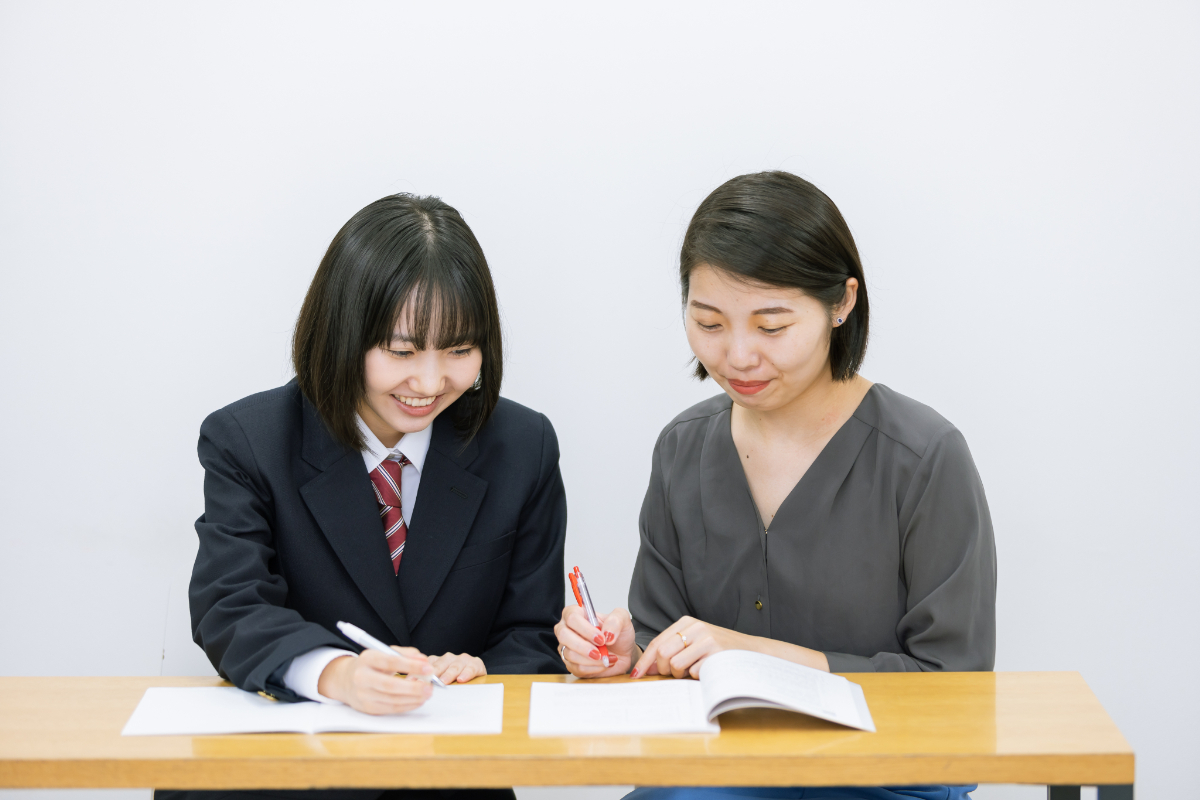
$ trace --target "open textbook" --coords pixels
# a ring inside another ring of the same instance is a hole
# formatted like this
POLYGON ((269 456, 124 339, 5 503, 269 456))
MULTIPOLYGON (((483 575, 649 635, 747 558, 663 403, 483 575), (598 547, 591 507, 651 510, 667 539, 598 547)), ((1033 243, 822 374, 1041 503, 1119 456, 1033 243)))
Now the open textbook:
POLYGON ((704 660, 698 680, 663 680, 616 684, 558 683, 534 683, 531 688, 529 735, 536 736, 719 733, 715 718, 726 711, 742 708, 773 708, 801 713, 873 733, 875 727, 860 687, 842 677, 751 651, 724 651, 704 660))
POLYGON ((148 688, 121 735, 184 735, 289 732, 303 733, 354 732, 443 734, 498 734, 502 732, 504 687, 501 683, 471 686, 457 686, 436 690, 423 706, 403 714, 378 716, 365 714, 344 705, 323 704, 309 701, 294 703, 276 702, 236 688, 148 688))

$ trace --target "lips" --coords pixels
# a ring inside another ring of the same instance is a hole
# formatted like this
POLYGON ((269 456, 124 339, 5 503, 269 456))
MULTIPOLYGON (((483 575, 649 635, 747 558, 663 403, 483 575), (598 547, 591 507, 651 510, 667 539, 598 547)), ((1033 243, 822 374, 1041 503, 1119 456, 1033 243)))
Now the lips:
POLYGON ((391 395, 395 405, 407 415, 421 417, 432 413, 439 403, 441 395, 430 397, 415 397, 391 395))
POLYGON ((729 379, 729 383, 732 388, 740 394, 745 395, 753 395, 763 390, 768 385, 770 381, 740 381, 729 379))

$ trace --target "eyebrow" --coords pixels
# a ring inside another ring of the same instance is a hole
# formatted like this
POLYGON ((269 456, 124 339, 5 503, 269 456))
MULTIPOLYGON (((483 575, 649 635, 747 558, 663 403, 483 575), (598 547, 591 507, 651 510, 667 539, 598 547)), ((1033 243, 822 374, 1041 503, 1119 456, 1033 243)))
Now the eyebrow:
MULTIPOLYGON (((754 310, 750 315, 766 315, 786 313, 793 313, 793 309, 779 306, 754 310)), ((691 306, 699 309, 722 313, 719 309, 695 300, 690 301, 691 306)))

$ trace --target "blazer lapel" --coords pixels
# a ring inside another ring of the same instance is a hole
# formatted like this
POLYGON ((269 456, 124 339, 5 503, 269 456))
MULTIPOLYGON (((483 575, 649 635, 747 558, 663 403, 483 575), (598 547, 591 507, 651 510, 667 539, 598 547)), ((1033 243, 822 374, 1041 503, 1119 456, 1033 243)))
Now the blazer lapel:
POLYGON ((361 455, 338 444, 330 435, 309 401, 305 397, 303 458, 322 472, 300 488, 300 494, 342 563, 359 589, 387 626, 400 645, 409 645, 409 629, 379 516, 377 503, 361 455))
POLYGON ((422 470, 418 498, 407 533, 404 554, 400 563, 399 586, 410 629, 415 628, 428 609, 455 561, 468 535, 487 489, 488 482, 464 469, 478 454, 474 439, 464 446, 456 434, 450 414, 436 418, 429 450, 422 470))

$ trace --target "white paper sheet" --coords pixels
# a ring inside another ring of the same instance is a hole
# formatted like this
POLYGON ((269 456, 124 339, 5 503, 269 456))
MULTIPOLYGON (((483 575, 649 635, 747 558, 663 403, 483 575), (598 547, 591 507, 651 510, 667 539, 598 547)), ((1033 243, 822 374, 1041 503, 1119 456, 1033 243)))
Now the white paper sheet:
POLYGON ((719 725, 708 721, 699 682, 691 680, 660 680, 641 683, 606 684, 564 684, 536 682, 532 684, 529 723, 529 734, 533 736, 620 735, 696 733, 720 733, 719 725))
POLYGON ((345 732, 448 734, 500 734, 503 726, 503 684, 485 684, 434 689, 430 699, 421 707, 405 714, 384 716, 366 715, 342 705, 326 705, 313 702, 287 703, 277 702, 234 688, 148 688, 121 735, 188 735, 281 732, 315 733, 340 731, 345 732))

